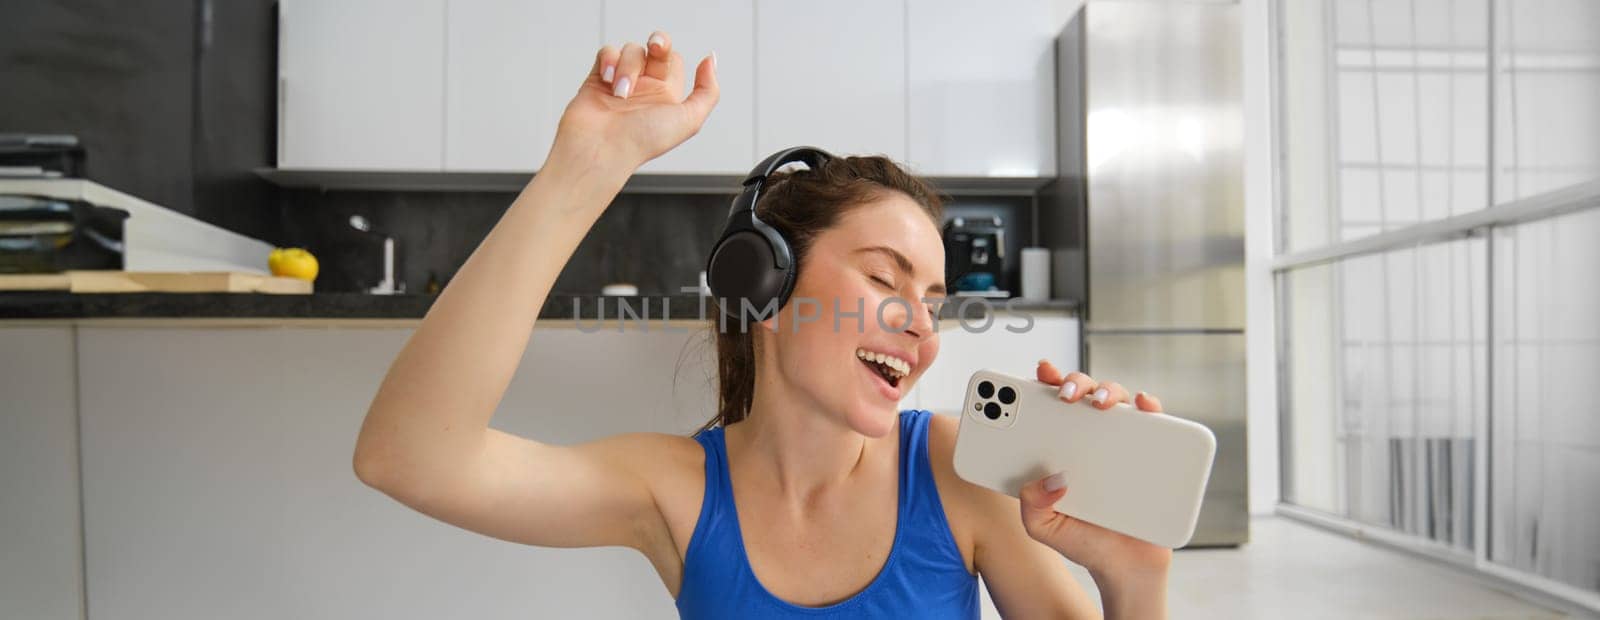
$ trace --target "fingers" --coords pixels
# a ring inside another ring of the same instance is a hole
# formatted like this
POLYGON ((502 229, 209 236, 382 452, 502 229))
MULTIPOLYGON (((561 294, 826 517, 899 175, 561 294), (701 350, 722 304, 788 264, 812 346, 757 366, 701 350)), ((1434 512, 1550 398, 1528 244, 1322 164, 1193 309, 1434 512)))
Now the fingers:
POLYGON ((609 45, 605 45, 597 53, 596 60, 591 72, 591 77, 597 77, 601 83, 609 85, 613 82, 614 76, 620 53, 618 49, 609 45))
MULTIPOLYGON (((591 69, 591 79, 609 90, 613 96, 626 99, 635 95, 657 97, 662 92, 669 93, 675 102, 684 92, 684 59, 673 48, 672 38, 666 31, 656 30, 651 33, 644 44, 626 43, 619 49, 608 45, 601 48, 591 69), (646 80, 645 89, 641 90, 640 80, 646 80)), ((697 65, 693 88, 688 93, 692 101, 686 100, 690 113, 702 124, 720 98, 720 89, 716 80, 716 57, 713 53, 697 65)))
POLYGON ((1134 400, 1134 404, 1139 410, 1152 413, 1158 413, 1163 411, 1162 405, 1159 399, 1145 392, 1140 391, 1136 396, 1134 400))
POLYGON ((630 42, 624 45, 620 52, 620 57, 616 67, 613 88, 613 95, 622 98, 627 98, 637 83, 640 75, 646 65, 645 49, 636 43, 630 42))
POLYGON ((1092 394, 1099 386, 1094 379, 1083 373, 1075 371, 1066 375, 1057 396, 1068 403, 1074 403, 1092 394))
POLYGON ((1036 371, 1037 379, 1043 383, 1060 386, 1058 397, 1067 403, 1075 403, 1085 398, 1089 398, 1089 403, 1100 410, 1107 410, 1120 403, 1128 402, 1147 412, 1163 412, 1161 402, 1156 397, 1140 391, 1136 398, 1131 397, 1126 388, 1115 382, 1100 383, 1084 373, 1074 371, 1062 377, 1059 370, 1047 360, 1040 360, 1036 371))
POLYGON ((1101 410, 1107 410, 1120 403, 1129 402, 1129 395, 1126 389, 1118 383, 1109 381, 1100 384, 1091 395, 1091 404, 1101 410))
POLYGON ((671 38, 669 34, 661 30, 655 30, 648 36, 646 45, 648 54, 652 59, 661 60, 665 60, 671 49, 671 38))
POLYGON ((1065 380, 1059 369, 1046 359, 1040 359, 1036 370, 1037 380, 1046 384, 1060 386, 1065 380))
POLYGON ((695 127, 701 127, 720 98, 720 90, 716 75, 716 57, 714 52, 699 63, 696 70, 695 83, 692 91, 683 103, 695 119, 695 127))
MULTIPOLYGON (((668 74, 669 62, 671 55, 671 38, 665 31, 656 30, 649 36, 636 65, 629 65, 633 72, 622 74, 630 78, 629 93, 641 72, 664 80, 668 74), (655 62, 646 61, 662 61, 659 65, 655 62)), ((615 85, 622 54, 630 46, 639 47, 629 42, 620 50, 610 45, 603 46, 598 53, 591 75, 598 76, 602 83, 615 85)), ((621 97, 626 95, 614 93, 621 97)))
POLYGON ((1031 538, 1052 548, 1069 557, 1080 555, 1088 541, 1085 537, 1087 524, 1055 510, 1054 506, 1066 493, 1064 473, 1058 473, 1025 485, 1019 495, 1021 516, 1025 530, 1031 538))
POLYGON ((671 49, 671 38, 665 31, 655 30, 649 36, 646 43, 646 60, 642 74, 663 81, 668 81, 676 68, 676 74, 681 76, 682 59, 671 49))
POLYGON ((1065 524, 1066 517, 1054 509, 1054 504, 1066 494, 1064 475, 1058 473, 1032 482, 1023 486, 1019 495, 1021 515, 1025 529, 1031 537, 1047 544, 1065 524))

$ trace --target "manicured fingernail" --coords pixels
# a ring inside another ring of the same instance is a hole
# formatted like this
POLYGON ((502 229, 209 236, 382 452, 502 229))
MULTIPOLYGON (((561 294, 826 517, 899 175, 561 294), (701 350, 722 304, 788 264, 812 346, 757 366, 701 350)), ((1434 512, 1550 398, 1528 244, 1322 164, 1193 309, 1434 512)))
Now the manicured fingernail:
POLYGON ((1077 390, 1077 385, 1073 382, 1067 382, 1062 385, 1057 395, 1062 399, 1065 400, 1072 398, 1075 394, 1077 390))
POLYGON ((1099 405, 1104 403, 1108 398, 1109 394, 1107 388, 1100 388, 1093 393, 1092 400, 1094 404, 1099 405))
POLYGON ((664 39, 658 34, 653 34, 648 38, 647 46, 664 46, 664 39))
POLYGON ((614 89, 614 96, 622 98, 627 98, 630 88, 630 80, 628 76, 624 76, 617 80, 614 89))
POLYGON ((715 51, 710 52, 711 61, 711 65, 714 72, 717 68, 717 56, 715 51))
POLYGON ((1052 493, 1066 487, 1067 483, 1066 477, 1064 472, 1058 472, 1045 478, 1043 485, 1046 491, 1052 493))
POLYGON ((602 75, 603 82, 611 83, 614 77, 615 67, 614 65, 609 65, 604 67, 602 75))

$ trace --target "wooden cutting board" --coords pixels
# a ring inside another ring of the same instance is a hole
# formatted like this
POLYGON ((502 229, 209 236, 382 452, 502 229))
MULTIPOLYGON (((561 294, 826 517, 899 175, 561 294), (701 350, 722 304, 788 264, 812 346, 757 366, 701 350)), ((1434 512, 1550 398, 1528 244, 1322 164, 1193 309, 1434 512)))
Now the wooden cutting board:
POLYGON ((309 294, 313 292, 313 282, 292 278, 240 272, 132 272, 116 270, 88 270, 49 274, 14 274, 0 275, 0 291, 15 290, 47 291, 54 290, 76 293, 109 293, 154 292, 190 293, 215 292, 287 294, 309 294))

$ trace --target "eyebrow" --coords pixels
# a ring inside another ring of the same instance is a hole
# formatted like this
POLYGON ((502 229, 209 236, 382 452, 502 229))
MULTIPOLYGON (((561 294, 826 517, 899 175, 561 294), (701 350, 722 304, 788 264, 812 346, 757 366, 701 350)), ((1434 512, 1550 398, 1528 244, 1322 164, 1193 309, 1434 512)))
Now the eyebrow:
MULTIPOLYGON (((906 274, 914 276, 916 271, 908 258, 898 251, 888 246, 868 246, 855 250, 855 253, 877 252, 888 256, 893 259, 899 269, 906 274)), ((928 292, 942 296, 947 293, 944 283, 935 283, 929 287, 928 292)))

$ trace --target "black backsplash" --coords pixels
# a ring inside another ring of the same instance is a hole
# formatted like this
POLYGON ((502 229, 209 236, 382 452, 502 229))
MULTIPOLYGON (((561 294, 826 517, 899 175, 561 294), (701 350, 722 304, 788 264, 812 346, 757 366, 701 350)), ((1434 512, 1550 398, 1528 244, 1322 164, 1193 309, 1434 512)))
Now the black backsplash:
MULTIPOLYGON (((382 278, 382 248, 380 236, 356 231, 348 225, 351 215, 359 214, 368 219, 374 233, 393 236, 396 244, 396 279, 404 283, 407 292, 424 293, 431 278, 443 286, 497 223, 516 195, 512 193, 450 193, 438 192, 292 191, 282 193, 286 243, 306 247, 327 267, 316 283, 320 291, 359 291, 375 285, 382 278)), ((554 285, 553 294, 597 294, 606 283, 633 283, 643 295, 677 294, 682 286, 695 286, 732 196, 623 194, 606 210, 576 250, 554 285)))

